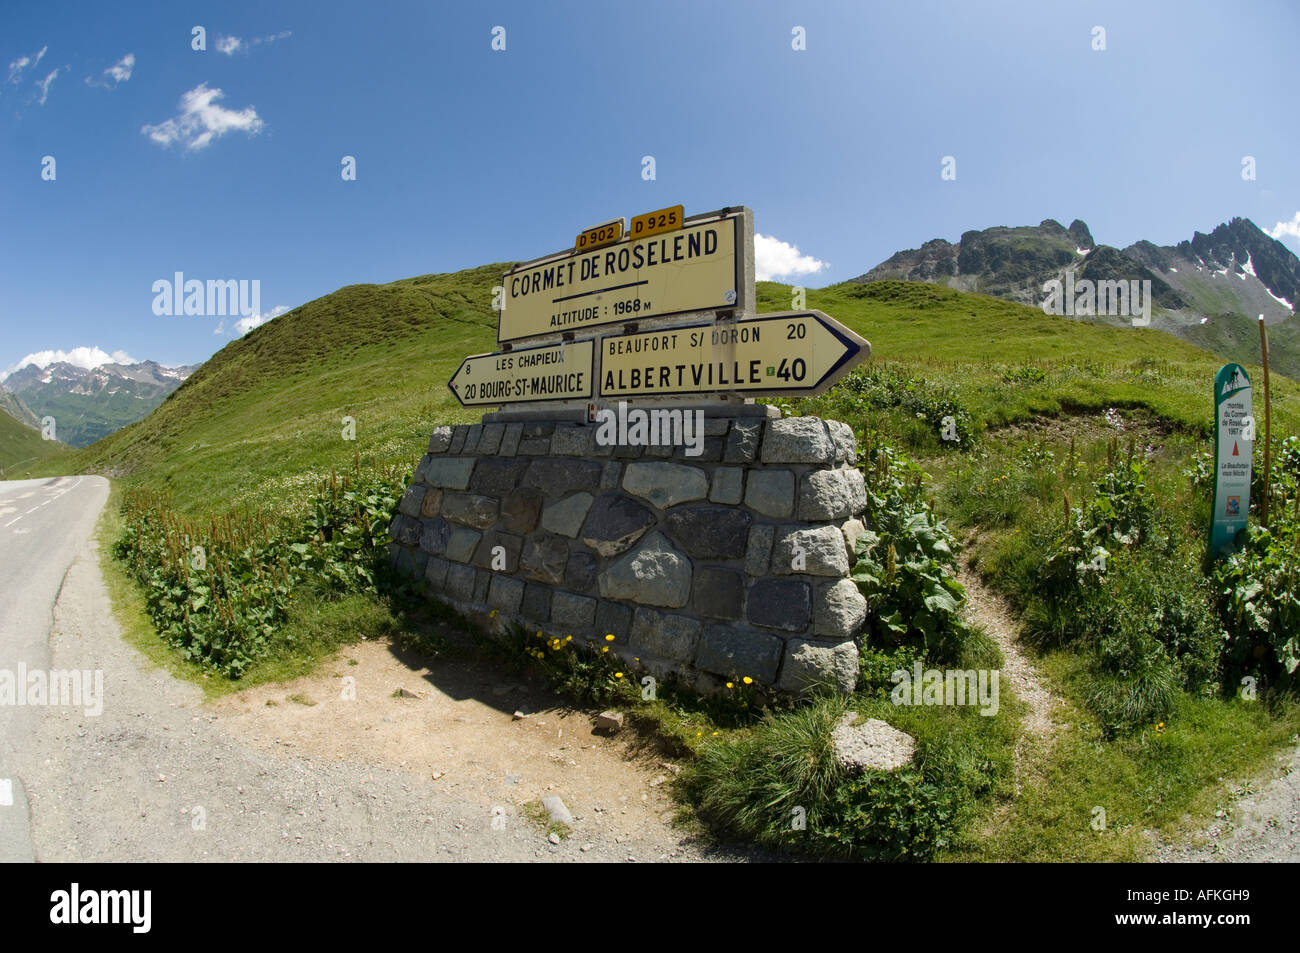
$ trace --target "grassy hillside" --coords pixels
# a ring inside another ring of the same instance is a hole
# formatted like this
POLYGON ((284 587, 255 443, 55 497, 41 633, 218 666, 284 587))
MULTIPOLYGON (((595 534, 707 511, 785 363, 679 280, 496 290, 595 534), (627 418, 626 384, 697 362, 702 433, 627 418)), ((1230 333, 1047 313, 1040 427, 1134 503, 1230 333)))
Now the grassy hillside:
MULTIPOLYGON (((462 356, 495 348, 495 317, 490 294, 507 265, 496 264, 453 274, 423 276, 387 284, 349 286, 285 314, 223 348, 147 418, 75 454, 70 465, 170 490, 178 508, 191 515, 246 505, 292 509, 303 491, 331 471, 350 467, 355 453, 366 463, 397 464, 416 461, 434 424, 478 419, 455 403, 445 384, 462 356), (342 439, 344 416, 356 419, 356 441, 342 439)), ((875 362, 901 363, 938 383, 961 389, 977 430, 1081 408, 1142 407, 1182 427, 1207 432, 1211 412, 1210 385, 1220 361, 1204 351, 1149 329, 1101 327, 1046 315, 1038 309, 922 283, 880 282, 864 285, 848 283, 808 293, 808 301, 870 339, 875 362)), ((1274 388, 1274 424, 1291 433, 1300 431, 1300 387, 1279 377, 1274 388)), ((759 285, 760 310, 788 309, 789 288, 766 282, 759 285)))
MULTIPOLYGON (((897 579, 874 595, 854 708, 871 716, 899 719, 924 747, 923 768, 884 791, 821 778, 818 810, 841 819, 827 828, 856 844, 893 825, 884 815, 864 826, 864 811, 902 810, 911 855, 991 859, 1135 859, 1146 849, 1145 830, 1167 830, 1213 801, 1219 780, 1251 771, 1300 726, 1295 705, 1262 706, 1230 696, 1242 659, 1256 666, 1268 647, 1270 608, 1256 605, 1231 637, 1240 657, 1223 657, 1220 621, 1235 611, 1199 566, 1209 502, 1185 474, 1205 470, 1217 357, 1154 330, 1083 324, 1006 301, 926 284, 883 281, 810 291, 807 300, 871 340, 873 360, 823 397, 791 402, 789 411, 845 419, 858 434, 873 505, 870 523, 905 548, 916 519, 942 518, 961 534, 971 563, 1026 621, 1047 680, 1064 705, 1062 741, 1036 761, 1022 797, 1010 794, 1019 704, 1009 697, 999 718, 933 707, 902 713, 888 702, 888 673, 918 661, 962 668, 997 668, 1000 653, 988 636, 961 623, 935 644, 879 628, 889 619, 916 619, 897 579), (1087 552, 1111 506, 1141 515, 1141 532, 1107 539, 1110 587, 1075 584, 1072 552, 1087 552), (1087 821, 1095 804, 1106 803, 1114 834, 1099 839, 1087 821), (961 440, 944 441, 938 425, 952 415, 961 440)), ((291 675, 351 638, 411 633, 411 610, 370 574, 367 560, 382 548, 382 528, 434 425, 478 419, 457 405, 444 385, 463 356, 495 347, 491 293, 506 265, 342 289, 270 322, 218 353, 148 418, 74 455, 71 466, 123 476, 141 490, 123 511, 118 552, 139 584, 174 596, 152 607, 152 623, 177 652, 241 683, 291 675), (296 517, 275 528, 260 517, 205 520, 243 505, 296 517), (187 560, 195 537, 217 555, 194 584, 187 560), (320 491, 320 480, 362 464, 353 481, 320 491), (356 441, 342 439, 343 417, 355 418, 356 441), (370 465, 400 471, 369 478, 370 465)), ((755 817, 756 765, 789 769, 790 803, 805 804, 806 737, 838 719, 837 700, 759 724, 749 696, 721 720, 682 700, 634 716, 666 725, 683 750, 699 752, 688 797, 715 817, 755 817)), ((1300 432, 1300 386, 1280 377, 1273 391, 1275 436, 1300 432)), ((597 660, 555 670, 556 684, 612 684, 597 660)), ((765 281, 758 288, 760 311, 787 310, 791 288, 765 281)), ((731 833, 780 845, 786 833, 732 823, 731 833)), ((1262 590, 1280 594, 1288 564, 1280 554, 1262 590)), ((932 564, 949 577, 954 569, 947 544, 932 564)), ((1237 591, 1259 592, 1250 564, 1237 591)), ((588 693, 577 701, 607 706, 612 699, 588 693)))
POLYGON ((490 310, 491 292, 507 265, 492 265, 452 275, 430 275, 387 284, 350 286, 291 311, 225 347, 198 370, 149 417, 114 434, 77 454, 76 463, 85 470, 127 477, 170 492, 177 506, 190 515, 244 505, 292 509, 303 491, 334 469, 348 469, 356 452, 363 461, 387 464, 417 459, 435 422, 469 419, 444 385, 463 356, 495 347, 495 314, 490 310), (356 441, 343 440, 343 417, 354 418, 356 441))
POLYGON ((0 410, 0 479, 23 479, 32 474, 64 473, 72 452, 63 444, 42 439, 41 433, 0 410))

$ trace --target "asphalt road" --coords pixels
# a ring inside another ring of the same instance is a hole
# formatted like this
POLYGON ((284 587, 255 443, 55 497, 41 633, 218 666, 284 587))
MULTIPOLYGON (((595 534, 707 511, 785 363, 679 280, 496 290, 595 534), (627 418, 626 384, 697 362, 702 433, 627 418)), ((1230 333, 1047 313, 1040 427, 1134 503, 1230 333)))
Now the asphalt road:
MULTIPOLYGON (((53 609, 68 569, 89 538, 108 495, 109 482, 98 476, 0 482, 0 680, 25 672, 48 671, 50 667, 49 637, 53 618, 53 609)), ((17 698, 5 700, 0 684, 0 862, 33 861, 29 802, 19 766, 20 757, 31 754, 42 708, 15 704, 17 698)))

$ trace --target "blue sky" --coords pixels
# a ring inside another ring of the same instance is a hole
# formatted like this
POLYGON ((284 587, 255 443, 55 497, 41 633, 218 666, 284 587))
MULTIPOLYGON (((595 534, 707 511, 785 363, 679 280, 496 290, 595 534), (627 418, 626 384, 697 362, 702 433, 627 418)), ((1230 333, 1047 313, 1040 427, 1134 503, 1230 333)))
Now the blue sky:
MULTIPOLYGON (((0 372, 34 352, 90 347, 170 364, 202 362, 239 332, 231 318, 154 315, 152 282, 173 277, 259 280, 263 316, 343 287, 539 256, 567 246, 584 226, 681 202, 689 214, 742 203, 754 209, 756 232, 797 248, 807 270, 778 276, 816 287, 854 277, 900 249, 974 228, 1083 218, 1099 242, 1121 246, 1142 238, 1168 245, 1242 214, 1300 250, 1300 159, 1296 148, 1294 64, 1300 5, 1293 3, 722 3, 329 3, 41 3, 0 11, 0 219, 0 372), (940 178, 942 157, 956 157, 956 180, 940 178), (356 181, 340 178, 344 155, 356 158, 356 181), (1255 156, 1257 178, 1242 180, 1242 156, 1255 156), (206 28, 206 52, 191 49, 195 25, 206 28), (491 50, 494 26, 505 27, 506 50, 491 50), (1106 50, 1092 50, 1094 26, 1105 27, 1106 50), (806 50, 791 49, 795 26, 805 28, 806 50), (645 155, 655 158, 655 180, 641 177, 645 155), (54 157, 55 180, 42 179, 43 157, 54 157)), ((788 267, 795 255, 774 245, 759 256, 769 268, 788 267)))

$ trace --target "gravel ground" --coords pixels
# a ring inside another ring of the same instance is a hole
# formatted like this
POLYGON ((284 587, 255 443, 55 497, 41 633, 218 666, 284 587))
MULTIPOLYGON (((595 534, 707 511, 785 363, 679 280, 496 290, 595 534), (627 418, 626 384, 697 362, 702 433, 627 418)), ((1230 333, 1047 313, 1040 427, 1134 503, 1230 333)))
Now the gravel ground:
MULTIPOLYGON (((556 846, 511 803, 493 804, 492 793, 439 790, 433 780, 384 763, 319 756, 264 738, 256 745, 231 728, 226 715, 204 702, 200 689, 151 666, 121 640, 99 570, 97 543, 88 541, 69 570, 56 606, 50 641, 53 667, 104 670, 104 713, 96 718, 71 708, 45 708, 31 749, 21 754, 20 765, 30 800, 35 854, 40 861, 596 861, 742 861, 747 855, 716 850, 688 841, 681 832, 651 818, 627 834, 602 829, 579 830, 556 846)), ((569 804, 576 814, 589 805, 569 804)))
POLYGON ((1300 862, 1300 748, 1279 757, 1282 775, 1267 781, 1253 784, 1232 803, 1216 812, 1216 817, 1187 842, 1159 847, 1149 859, 1158 862, 1300 862))

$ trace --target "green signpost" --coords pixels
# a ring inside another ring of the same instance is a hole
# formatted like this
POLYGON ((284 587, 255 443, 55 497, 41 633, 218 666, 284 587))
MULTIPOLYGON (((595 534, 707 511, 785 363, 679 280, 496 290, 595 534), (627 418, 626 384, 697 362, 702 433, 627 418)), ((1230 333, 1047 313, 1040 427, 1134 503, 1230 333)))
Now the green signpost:
POLYGON ((1210 552, 1216 556, 1228 555, 1241 545, 1241 537, 1247 527, 1255 429, 1252 411, 1252 386, 1246 371, 1239 364, 1227 364, 1218 371, 1215 380, 1215 478, 1210 540, 1210 552))

